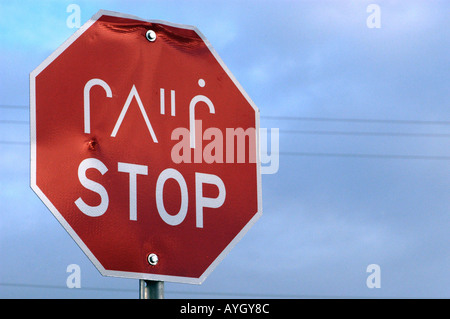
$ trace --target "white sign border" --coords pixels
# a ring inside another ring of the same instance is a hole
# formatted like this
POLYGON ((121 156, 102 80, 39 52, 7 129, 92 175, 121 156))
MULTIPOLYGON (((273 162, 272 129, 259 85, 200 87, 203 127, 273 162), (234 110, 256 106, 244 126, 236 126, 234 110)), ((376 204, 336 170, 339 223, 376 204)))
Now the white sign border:
POLYGON ((196 284, 201 284, 256 222, 262 216, 262 196, 260 163, 259 134, 260 122, 259 110, 230 71, 206 38, 196 27, 187 25, 176 24, 160 20, 147 20, 131 15, 105 10, 99 10, 93 17, 82 26, 59 47, 35 69, 30 74, 30 186, 37 195, 95 266, 103 276, 108 276, 139 279, 196 284), (162 24, 174 27, 192 30, 198 34, 207 46, 210 51, 238 89, 255 111, 255 126, 257 147, 256 151, 257 167, 257 189, 258 211, 245 226, 210 265, 199 278, 131 272, 107 270, 103 266, 47 197, 37 185, 36 176, 36 93, 35 80, 37 76, 78 38, 102 16, 109 16, 132 19, 146 22, 162 24))

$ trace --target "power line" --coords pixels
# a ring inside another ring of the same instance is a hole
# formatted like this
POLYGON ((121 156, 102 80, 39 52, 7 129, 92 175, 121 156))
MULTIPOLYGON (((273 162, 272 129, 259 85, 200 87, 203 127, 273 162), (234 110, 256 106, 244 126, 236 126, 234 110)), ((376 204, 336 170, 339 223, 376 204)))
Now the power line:
POLYGON ((0 124, 11 124, 28 125, 29 123, 29 121, 13 120, 0 120, 0 124))
POLYGON ((29 106, 27 105, 0 105, 0 108, 3 109, 19 109, 28 110, 29 108, 29 106))
POLYGON ((376 132, 354 131, 334 131, 300 130, 281 130, 280 133, 285 134, 293 134, 316 135, 336 135, 359 136, 378 136, 401 137, 440 137, 445 138, 450 137, 450 134, 442 133, 413 133, 391 132, 376 132))
MULTIPOLYGON (((213 292, 189 291, 167 290, 166 288, 165 293, 168 294, 197 295, 205 295, 221 297, 227 296, 249 298, 253 297, 256 298, 293 298, 297 299, 306 298, 366 298, 361 296, 336 296, 314 295, 281 294, 269 294, 253 293, 231 292, 213 292)), ((90 291, 108 291, 115 292, 138 293, 137 289, 113 288, 85 287, 71 289, 66 286, 49 285, 39 284, 8 283, 0 283, 0 286, 19 287, 28 288, 51 289, 85 290, 90 291)))
MULTIPOLYGON (((287 295, 271 294, 262 294, 242 293, 220 292, 200 292, 178 291, 174 291, 166 290, 166 293, 178 294, 197 295, 210 295, 223 296, 256 297, 264 297, 268 298, 272 297, 285 298, 298 298, 303 296, 285 294, 287 295)), ((9 283, 0 283, 0 286, 19 287, 47 289, 70 289, 66 286, 49 285, 39 284, 10 283, 9 283)), ((84 287, 76 289, 91 291, 102 291, 123 292, 127 292, 138 293, 137 289, 113 288, 84 287)))
MULTIPOLYGON (((49 285, 37 284, 33 284, 13 283, 0 283, 0 286, 19 287, 35 288, 46 289, 71 289, 66 286, 49 285)), ((127 289, 119 288, 105 288, 87 287, 83 287, 79 289, 94 291, 106 291, 127 292, 136 292, 136 290, 127 289)))
MULTIPOLYGON (((442 138, 446 138, 450 137, 450 133, 414 133, 392 132, 383 132, 351 131, 337 131, 315 130, 281 130, 281 134, 291 134, 314 135, 332 135, 355 136, 376 136, 399 137, 428 137, 432 138, 437 137, 442 138)), ((17 120, 0 120, 0 124, 25 125, 29 125, 29 121, 17 120)))
POLYGON ((7 145, 27 145, 31 144, 29 142, 15 141, 0 141, 0 144, 7 145))
POLYGON ((348 153, 326 153, 304 152, 280 152, 279 155, 291 156, 302 157, 331 157, 354 158, 360 158, 383 159, 391 159, 414 160, 450 160, 450 156, 439 156, 417 155, 410 155, 388 154, 370 154, 348 153))
MULTIPOLYGON (((325 157, 332 158, 334 157, 339 158, 347 158, 386 159, 411 160, 435 160, 440 161, 450 160, 450 156, 440 156, 418 155, 411 155, 389 154, 372 154, 350 153, 330 153, 308 152, 278 152, 279 155, 299 157, 325 157)), ((27 146, 30 144, 27 142, 20 142, 4 141, 0 141, 0 144, 13 145, 20 145, 27 146)))
MULTIPOLYGON (((330 157, 353 158, 391 159, 418 160, 450 160, 450 156, 407 155, 387 154, 369 154, 347 153, 327 153, 305 152, 280 152, 279 155, 302 157, 330 157)), ((312 121, 345 122, 376 123, 411 124, 428 124, 449 125, 450 121, 430 121, 408 120, 365 119, 345 118, 330 118, 308 117, 271 116, 261 116, 261 118, 276 120, 289 120, 312 121)), ((298 130, 284 130, 280 133, 289 134, 331 135, 366 136, 387 136, 392 137, 396 136, 415 137, 450 137, 450 134, 440 133, 415 133, 381 132, 342 131, 298 130)), ((29 121, 7 120, 0 120, 0 124, 29 124, 29 121)), ((29 142, 13 141, 0 141, 0 144, 9 145, 29 145, 29 142)), ((0 108, 28 109, 28 106, 22 105, 0 105, 0 108)))
POLYGON ((261 116, 262 119, 276 120, 299 121, 307 121, 330 122, 342 122, 365 123, 378 123, 401 124, 409 124, 432 125, 450 125, 450 121, 442 121, 420 120, 403 120, 397 119, 393 120, 389 119, 378 119, 344 118, 337 118, 315 117, 304 117, 282 116, 261 116))
MULTIPOLYGON (((392 132, 354 131, 337 131, 315 130, 281 130, 281 134, 291 134, 314 135, 332 135, 355 136, 375 136, 398 137, 425 137, 436 138, 434 137, 442 138, 446 138, 450 137, 450 133, 414 133, 392 132)), ((0 120, 0 124, 24 125, 28 125, 30 121, 16 120, 0 120)))
MULTIPOLYGON (((402 124, 412 124, 435 125, 450 125, 450 121, 443 121, 421 120, 414 120, 392 119, 373 119, 351 118, 340 118, 318 117, 312 117, 290 116, 282 116, 262 115, 261 119, 275 120, 292 121, 307 121, 330 122, 344 122, 367 123, 379 123, 402 124)), ((28 110, 30 106, 26 105, 0 105, 0 108, 7 109, 19 109, 28 110)))

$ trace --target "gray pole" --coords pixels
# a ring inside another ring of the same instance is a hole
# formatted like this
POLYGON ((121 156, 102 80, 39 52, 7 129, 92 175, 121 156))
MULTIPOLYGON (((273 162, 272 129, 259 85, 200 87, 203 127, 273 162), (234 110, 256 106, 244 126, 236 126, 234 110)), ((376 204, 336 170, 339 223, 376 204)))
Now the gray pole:
POLYGON ((164 282, 162 281, 157 281, 139 279, 139 298, 142 299, 164 299, 164 282))

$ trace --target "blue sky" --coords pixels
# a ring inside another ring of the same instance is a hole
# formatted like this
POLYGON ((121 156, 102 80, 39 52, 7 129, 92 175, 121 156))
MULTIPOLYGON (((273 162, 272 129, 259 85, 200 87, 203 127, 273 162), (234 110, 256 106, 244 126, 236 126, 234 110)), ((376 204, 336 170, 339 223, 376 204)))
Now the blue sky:
POLYGON ((198 26, 261 111, 261 127, 280 129, 280 168, 276 174, 263 176, 263 216, 201 286, 166 283, 166 298, 273 297, 450 297, 450 243, 448 234, 450 229, 450 90, 450 41, 449 2, 443 1, 266 1, 0 1, 0 204, 0 298, 137 298, 138 280, 102 277, 29 186, 29 74, 76 30, 66 26, 67 6, 73 3, 80 5, 82 25, 101 8, 146 18, 198 26), (70 263, 81 266, 81 289, 66 289, 67 267, 70 263), (368 289, 366 267, 377 263, 381 268, 381 288, 368 289), (381 28, 367 28, 367 5, 377 3, 381 11, 381 28))

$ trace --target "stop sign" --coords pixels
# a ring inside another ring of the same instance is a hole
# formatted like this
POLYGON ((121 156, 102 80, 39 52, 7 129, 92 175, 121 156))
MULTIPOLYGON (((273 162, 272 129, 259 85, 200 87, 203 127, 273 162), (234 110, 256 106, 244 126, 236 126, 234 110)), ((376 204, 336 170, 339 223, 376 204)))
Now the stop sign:
POLYGON ((259 111, 203 35, 194 27, 158 21, 151 21, 112 12, 100 11, 83 26, 37 68, 30 75, 31 151, 31 187, 103 275, 200 284, 261 215, 261 181, 259 167, 259 111))

